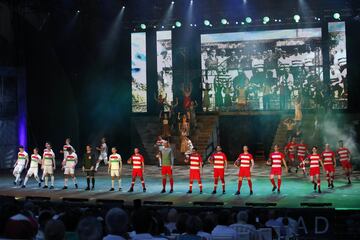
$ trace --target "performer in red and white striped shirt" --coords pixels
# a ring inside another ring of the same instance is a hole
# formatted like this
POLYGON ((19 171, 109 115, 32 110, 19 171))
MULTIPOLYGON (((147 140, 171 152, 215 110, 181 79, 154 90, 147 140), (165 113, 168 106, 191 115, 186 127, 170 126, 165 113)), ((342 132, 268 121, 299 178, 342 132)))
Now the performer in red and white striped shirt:
POLYGON ((282 180, 281 181, 282 169, 282 163, 285 167, 285 168, 287 172, 287 166, 285 158, 285 155, 279 151, 280 149, 279 145, 276 144, 274 147, 274 152, 273 152, 269 155, 269 159, 268 161, 271 165, 270 180, 273 186, 272 192, 273 190, 273 192, 277 189, 278 189, 277 192, 280 193, 281 184, 282 180), (277 176, 278 180, 278 185, 276 186, 274 178, 275 174, 277 176))
POLYGON ((351 153, 349 149, 345 147, 342 140, 341 140, 338 142, 339 146, 337 153, 338 157, 346 176, 348 180, 348 184, 351 184, 351 180, 350 177, 352 170, 352 165, 350 161, 351 159, 351 153))
POLYGON ((239 167, 238 189, 235 195, 240 195, 240 192, 243 178, 245 177, 247 178, 251 196, 253 193, 251 177, 251 173, 254 166, 254 160, 252 154, 248 153, 248 148, 245 144, 245 146, 243 146, 243 153, 240 154, 234 164, 234 166, 239 167))
POLYGON ((128 192, 133 192, 133 190, 135 182, 137 176, 140 178, 143 189, 143 192, 146 192, 146 190, 144 178, 144 160, 143 156, 139 153, 139 149, 137 148, 134 149, 134 154, 129 158, 127 162, 128 164, 132 164, 132 180, 130 190, 129 188, 128 192))
POLYGON ((307 145, 305 144, 303 139, 301 139, 299 144, 297 144, 297 157, 299 164, 296 169, 296 173, 297 173, 299 168, 301 168, 303 172, 304 175, 306 175, 305 161, 304 163, 304 161, 307 154, 308 154, 307 145))
POLYGON ((284 151, 287 156, 289 160, 288 165, 288 172, 291 172, 291 167, 294 165, 295 159, 296 150, 297 146, 296 139, 293 137, 291 141, 285 147, 284 151))
POLYGON ((318 188, 318 192, 321 193, 320 182, 320 169, 319 162, 323 168, 325 168, 324 167, 320 154, 317 153, 318 148, 315 146, 313 146, 312 150, 312 154, 308 155, 306 163, 310 163, 310 176, 311 180, 314 185, 314 190, 315 192, 317 187, 318 188), (315 180, 316 177, 316 182, 315 180))
POLYGON ((225 194, 225 180, 224 176, 225 174, 225 170, 227 167, 227 158, 226 156, 222 151, 221 145, 216 147, 216 152, 211 155, 208 160, 214 167, 214 189, 212 193, 212 194, 216 194, 217 187, 218 183, 218 179, 219 177, 222 183, 223 194, 225 194))
POLYGON ((326 143, 325 148, 325 149, 322 154, 323 162, 326 173, 326 175, 328 183, 328 188, 334 188, 334 183, 333 185, 334 179, 335 170, 336 164, 335 153, 330 149, 330 145, 326 143))
POLYGON ((190 174, 189 191, 186 193, 190 194, 192 193, 192 189, 193 183, 194 180, 198 180, 198 182, 200 190, 200 194, 202 194, 202 187, 201 174, 203 159, 202 161, 202 157, 198 152, 197 154, 197 150, 195 147, 192 149, 192 153, 185 158, 185 162, 187 163, 190 162, 190 174))

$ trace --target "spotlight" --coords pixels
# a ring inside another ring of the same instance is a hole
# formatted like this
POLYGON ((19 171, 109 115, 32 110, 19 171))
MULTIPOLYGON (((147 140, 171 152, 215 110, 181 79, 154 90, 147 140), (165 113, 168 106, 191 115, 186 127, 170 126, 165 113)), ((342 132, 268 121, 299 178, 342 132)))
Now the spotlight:
POLYGON ((222 20, 221 18, 221 22, 224 26, 225 25, 228 23, 227 19, 223 18, 222 20))
POLYGON ((194 24, 194 28, 195 27, 198 25, 194 24))
POLYGON ((245 21, 247 22, 245 23, 251 23, 252 22, 252 18, 250 17, 246 17, 245 21))
POLYGON ((237 25, 240 23, 237 21, 234 23, 237 25))
POLYGON ((242 21, 241 24, 242 25, 244 25, 246 23, 242 21))
POLYGON ((171 3, 173 6, 175 2, 173 1, 171 3))
POLYGON ((122 9, 125 9, 125 6, 122 6, 122 9))
POLYGON ((143 30, 147 29, 146 28, 146 25, 144 24, 140 24, 140 28, 143 30))
POLYGON ((182 25, 180 21, 176 21, 175 24, 176 27, 181 27, 182 25))
POLYGON ((265 24, 269 22, 270 20, 271 19, 267 16, 263 17, 263 23, 265 24))
POLYGON ((190 2, 191 6, 193 4, 193 0, 191 0, 190 2))
POLYGON ((153 28, 156 28, 156 25, 154 25, 153 28))
POLYGON ((301 15, 296 15, 298 14, 294 15, 294 17, 293 18, 296 23, 298 23, 299 22, 301 17, 299 16, 301 15))
POLYGON ((340 20, 341 16, 340 17, 340 13, 335 13, 334 12, 333 17, 335 20, 340 20))
POLYGON ((162 29, 164 29, 164 26, 161 26, 162 29))
POLYGON ((190 24, 190 27, 194 26, 192 25, 194 24, 190 24))
POLYGON ((173 25, 172 28, 173 29, 176 27, 173 25))
POLYGON ((80 13, 80 10, 77 10, 77 13, 80 13))
POLYGON ((208 20, 204 20, 204 24, 205 26, 209 26, 210 25, 210 21, 208 20))

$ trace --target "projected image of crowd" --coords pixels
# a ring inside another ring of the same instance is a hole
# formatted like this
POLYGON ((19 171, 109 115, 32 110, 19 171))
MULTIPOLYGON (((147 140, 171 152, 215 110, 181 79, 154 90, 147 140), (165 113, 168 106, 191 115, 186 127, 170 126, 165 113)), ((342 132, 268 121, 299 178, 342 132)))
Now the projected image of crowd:
POLYGON ((313 109, 322 107, 331 109, 331 99, 330 88, 323 81, 322 53, 319 40, 313 40, 289 39, 285 40, 259 41, 253 42, 227 42, 202 44, 202 51, 203 107, 205 111, 267 110, 280 110, 293 109, 296 101, 301 101, 303 108, 313 109))

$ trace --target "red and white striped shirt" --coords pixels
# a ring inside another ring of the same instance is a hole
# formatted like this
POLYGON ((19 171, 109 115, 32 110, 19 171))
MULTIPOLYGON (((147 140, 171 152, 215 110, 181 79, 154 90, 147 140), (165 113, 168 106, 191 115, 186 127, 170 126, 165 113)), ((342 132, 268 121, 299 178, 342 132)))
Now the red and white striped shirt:
POLYGON ((243 168, 250 168, 251 164, 251 160, 253 160, 253 156, 249 153, 241 153, 238 158, 238 159, 240 162, 240 167, 243 168))
POLYGON ((140 169, 142 168, 142 164, 144 161, 144 159, 142 155, 140 154, 135 154, 131 156, 132 166, 133 164, 133 169, 140 169))
POLYGON ((290 142, 285 146, 285 150, 287 150, 289 154, 295 154, 296 148, 297 148, 297 144, 292 142, 290 142))
POLYGON ((212 157, 215 170, 216 169, 224 169, 225 163, 227 160, 227 159, 226 155, 222 152, 217 152, 212 155, 212 157))
POLYGON ((282 161, 285 157, 283 153, 279 152, 274 152, 269 155, 269 158, 272 162, 272 168, 281 168, 282 164, 282 161))
POLYGON ((333 151, 329 150, 330 151, 325 151, 322 153, 323 161, 324 165, 333 165, 333 159, 335 155, 335 153, 333 151))
POLYGON ((339 148, 337 151, 338 156, 339 154, 339 160, 342 161, 350 161, 350 152, 348 148, 342 147, 343 148, 339 148))
POLYGON ((305 157, 307 149, 307 145, 305 144, 298 144, 297 147, 297 155, 303 157, 305 157))
POLYGON ((200 170, 201 165, 202 163, 202 159, 201 155, 197 153, 192 153, 194 154, 191 154, 189 158, 190 160, 190 170, 200 170))
POLYGON ((318 154, 312 154, 308 156, 308 158, 310 161, 310 168, 319 168, 319 161, 321 160, 321 156, 318 154))

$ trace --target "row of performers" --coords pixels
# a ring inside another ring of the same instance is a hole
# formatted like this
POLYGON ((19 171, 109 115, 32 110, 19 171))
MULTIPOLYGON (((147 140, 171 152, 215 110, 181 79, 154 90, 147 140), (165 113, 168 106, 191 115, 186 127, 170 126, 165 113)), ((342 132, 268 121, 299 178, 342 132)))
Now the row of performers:
MULTIPOLYGON (((304 164, 309 164, 310 169, 309 174, 314 187, 314 191, 321 193, 320 182, 320 164, 327 175, 328 185, 329 189, 334 187, 334 175, 336 163, 335 154, 327 144, 323 153, 319 154, 316 145, 312 149, 312 153, 302 159, 304 164)), ((34 176, 40 187, 41 182, 38 176, 38 167, 40 163, 45 177, 45 184, 44 188, 48 188, 48 177, 51 176, 51 184, 50 188, 54 189, 54 171, 56 167, 54 154, 51 150, 51 146, 49 144, 41 159, 36 148, 30 158, 30 167, 27 172, 23 187, 25 187, 29 177, 34 176)), ((238 187, 235 195, 240 195, 243 178, 247 178, 248 183, 250 190, 250 195, 253 195, 251 176, 254 166, 254 159, 247 146, 244 146, 242 152, 233 165, 239 168, 238 181, 238 187)), ((165 142, 163 147, 159 151, 158 157, 161 166, 162 184, 163 188, 161 193, 165 193, 167 177, 169 177, 170 183, 170 193, 172 193, 174 184, 173 173, 174 157, 173 152, 168 142, 165 142)), ((269 156, 268 164, 271 165, 270 178, 272 186, 272 191, 276 191, 280 194, 282 170, 283 165, 287 171, 287 166, 284 154, 280 152, 279 146, 275 145, 274 150, 269 156), (275 175, 277 178, 277 186, 275 182, 275 175)), ((225 173, 228 163, 226 155, 223 153, 221 147, 217 146, 215 152, 208 158, 208 162, 213 166, 214 180, 214 188, 212 194, 216 194, 217 190, 218 180, 220 178, 222 185, 222 193, 225 194, 225 173)), ((186 155, 185 162, 190 164, 190 176, 189 189, 188 193, 191 194, 194 180, 198 181, 201 194, 203 189, 201 178, 203 163, 202 157, 194 147, 190 155, 186 155)), ((146 192, 144 177, 144 157, 139 153, 139 149, 135 147, 134 154, 128 159, 127 163, 132 165, 132 179, 131 186, 128 192, 133 192, 135 181, 138 176, 140 178, 144 192, 146 192)), ((109 158, 108 171, 111 177, 111 187, 110 191, 114 191, 114 183, 116 177, 118 181, 119 192, 121 189, 121 182, 122 160, 121 156, 117 153, 117 149, 113 147, 109 158)), ((63 161, 62 166, 64 173, 64 185, 63 189, 67 189, 67 181, 70 176, 73 180, 76 189, 78 187, 75 175, 75 168, 78 162, 77 154, 69 147, 66 149, 69 153, 63 161)), ((87 175, 87 186, 86 190, 90 190, 90 179, 92 179, 92 189, 94 189, 95 177, 94 179, 95 156, 90 146, 87 146, 82 169, 87 175)), ((29 160, 28 155, 22 146, 20 146, 17 160, 15 164, 14 175, 16 178, 15 183, 16 185, 19 181, 21 185, 20 175, 23 170, 27 168, 29 160)), ((342 146, 338 151, 340 157, 340 161, 346 173, 350 183, 350 174, 351 170, 350 155, 350 151, 342 146)))

